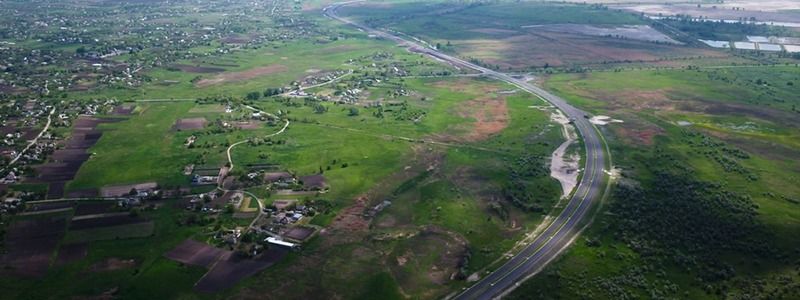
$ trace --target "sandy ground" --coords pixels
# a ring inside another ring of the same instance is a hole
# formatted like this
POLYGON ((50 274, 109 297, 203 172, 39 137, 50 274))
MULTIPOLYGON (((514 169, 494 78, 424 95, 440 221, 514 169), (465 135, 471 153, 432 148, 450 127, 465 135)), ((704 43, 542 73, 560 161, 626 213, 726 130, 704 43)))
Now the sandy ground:
POLYGON ((577 141, 577 135, 573 126, 569 123, 569 119, 560 111, 554 110, 551 116, 551 121, 555 122, 562 125, 562 134, 566 140, 553 152, 550 166, 551 176, 559 181, 562 187, 562 198, 566 198, 576 186, 579 172, 578 167, 579 167, 580 155, 576 153, 567 154, 567 150, 571 144, 577 141))
POLYGON ((606 125, 610 123, 623 123, 623 121, 622 120, 612 119, 611 117, 602 115, 597 115, 599 116, 595 116, 590 119, 590 122, 596 125, 606 125))

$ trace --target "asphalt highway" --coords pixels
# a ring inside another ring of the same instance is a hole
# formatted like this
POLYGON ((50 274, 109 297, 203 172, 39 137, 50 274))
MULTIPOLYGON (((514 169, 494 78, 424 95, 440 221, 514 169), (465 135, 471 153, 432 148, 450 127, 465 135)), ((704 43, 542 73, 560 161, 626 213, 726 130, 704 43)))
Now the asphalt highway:
POLYGON ((603 179, 607 158, 604 151, 605 145, 598 130, 590 123, 588 114, 570 105, 564 100, 534 85, 506 74, 485 68, 389 33, 362 25, 338 16, 336 12, 340 7, 360 1, 350 1, 331 5, 323 9, 323 13, 328 17, 358 28, 370 34, 393 41, 408 47, 411 51, 424 54, 457 66, 474 70, 484 75, 506 82, 540 97, 562 111, 573 123, 583 140, 585 148, 585 165, 582 178, 569 201, 561 212, 545 230, 519 252, 497 269, 454 297, 454 299, 491 299, 498 298, 524 280, 539 271, 562 252, 579 233, 582 226, 581 221, 587 217, 593 204, 601 199, 605 191, 606 186, 603 179))

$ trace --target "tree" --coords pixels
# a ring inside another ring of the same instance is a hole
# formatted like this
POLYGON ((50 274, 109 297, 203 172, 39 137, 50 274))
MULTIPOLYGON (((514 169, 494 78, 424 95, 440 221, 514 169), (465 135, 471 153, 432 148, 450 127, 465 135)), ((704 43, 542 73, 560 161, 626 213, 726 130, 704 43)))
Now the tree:
POLYGON ((261 93, 257 92, 251 92, 247 94, 246 97, 247 100, 256 100, 260 99, 261 95, 261 93))
POLYGON ((327 112, 327 108, 323 105, 317 103, 317 104, 314 105, 314 112, 318 114, 321 114, 327 112))

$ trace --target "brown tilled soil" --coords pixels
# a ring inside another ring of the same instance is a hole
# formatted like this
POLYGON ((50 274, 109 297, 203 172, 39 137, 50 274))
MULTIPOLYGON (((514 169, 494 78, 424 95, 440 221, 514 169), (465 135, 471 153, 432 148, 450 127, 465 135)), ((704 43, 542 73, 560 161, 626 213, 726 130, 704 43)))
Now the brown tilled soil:
POLYGON ((622 139, 627 141, 630 144, 638 145, 649 146, 653 145, 654 139, 657 135, 663 134, 663 130, 657 127, 640 129, 628 127, 623 127, 621 126, 616 129, 617 133, 622 139))
POLYGON ((130 224, 140 223, 147 222, 145 218, 135 217, 125 214, 127 215, 115 215, 92 218, 73 220, 70 224, 70 230, 78 230, 95 228, 102 227, 107 227, 130 224))
POLYGON ((177 120, 174 126, 174 129, 179 130, 190 130, 203 129, 208 122, 205 118, 201 117, 196 118, 186 118, 177 120))
POLYGON ((240 281, 256 274, 273 265, 282 259, 288 252, 288 250, 272 247, 255 258, 239 258, 231 252, 224 254, 213 266, 195 285, 195 290, 206 293, 215 293, 232 287, 240 281))
POLYGON ((116 203, 112 201, 105 201, 107 202, 85 203, 80 203, 76 208, 74 214, 75 216, 90 215, 106 213, 111 211, 116 205, 116 203))
POLYGON ((365 232, 368 228, 370 221, 364 218, 363 214, 370 200, 367 196, 359 196, 354 202, 354 203, 340 211, 326 231, 330 231, 331 233, 358 232, 365 232))
POLYGON ((58 199, 62 197, 64 193, 66 182, 64 181, 55 181, 57 182, 53 182, 49 183, 48 188, 48 192, 46 196, 47 199, 58 199))
POLYGON ((64 144, 65 149, 60 149, 54 152, 50 162, 35 167, 37 171, 38 177, 30 179, 33 182, 38 182, 49 183, 48 199, 63 198, 65 181, 72 180, 77 173, 82 163, 89 159, 90 155, 86 151, 98 141, 102 135, 101 131, 94 129, 100 124, 118 122, 125 119, 119 118, 99 118, 88 116, 79 116, 75 121, 71 136, 64 144))
POLYGON ((237 72, 225 72, 208 79, 203 79, 197 82, 195 86, 201 87, 205 87, 214 85, 248 80, 262 76, 288 71, 288 69, 285 65, 273 65, 265 66, 237 72))
POLYGON ((472 142, 485 140, 495 134, 500 132, 508 126, 509 120, 507 103, 504 98, 482 98, 466 102, 462 107, 462 111, 459 112, 462 117, 471 118, 475 120, 469 132, 465 137, 466 140, 472 142))
POLYGON ((120 105, 118 106, 117 106, 113 109, 112 114, 117 115, 130 115, 134 111, 135 107, 134 105, 120 105))
POLYGON ((71 191, 66 194, 66 198, 94 198, 99 196, 99 192, 97 189, 93 189, 89 188, 91 189, 87 189, 75 190, 71 191))
POLYGON ((315 229, 310 227, 298 226, 294 227, 285 233, 285 237, 299 241, 304 241, 310 237, 315 231, 315 229))
POLYGON ((5 247, 6 252, 0 258, 0 274, 7 273, 29 277, 39 278, 45 275, 49 267, 51 258, 53 254, 65 232, 66 226, 66 218, 62 217, 39 218, 35 219, 18 221, 10 225, 6 234, 5 247))
POLYGON ((105 272, 118 270, 123 269, 132 268, 136 266, 137 264, 136 260, 132 259, 124 259, 116 258, 112 257, 94 264, 88 267, 88 271, 93 272, 105 272))
POLYGON ((255 121, 248 121, 244 122, 235 122, 231 125, 235 128, 246 130, 251 130, 258 129, 262 128, 264 123, 255 121))
POLYGON ((78 261, 86 257, 88 253, 88 248, 87 244, 82 243, 76 244, 62 245, 58 250, 58 254, 55 263, 56 266, 60 266, 74 262, 78 261))
POLYGON ((132 189, 143 190, 155 189, 159 185, 155 182, 147 182, 143 183, 123 185, 105 186, 100 189, 100 195, 103 197, 118 197, 128 195, 132 189))
POLYGON ((183 242, 168 252, 163 255, 167 258, 184 264, 198 266, 208 268, 221 257, 230 253, 230 251, 224 250, 203 243, 189 239, 183 242))
POLYGON ((52 161, 56 162, 83 161, 87 160, 91 155, 84 150, 86 149, 61 149, 54 151, 50 158, 52 161))

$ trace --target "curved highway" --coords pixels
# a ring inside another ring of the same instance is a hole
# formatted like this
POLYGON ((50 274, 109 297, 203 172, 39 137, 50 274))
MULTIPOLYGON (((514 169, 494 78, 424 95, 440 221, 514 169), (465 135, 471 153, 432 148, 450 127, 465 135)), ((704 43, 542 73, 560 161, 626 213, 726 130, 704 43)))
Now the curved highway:
POLYGON ((412 51, 424 54, 455 65, 475 70, 485 75, 508 83, 538 96, 564 112, 574 123, 584 142, 586 153, 584 173, 573 195, 562 211, 547 228, 519 252, 497 269, 454 297, 454 299, 489 299, 498 298, 521 282, 539 271, 565 249, 578 234, 582 226, 581 222, 588 215, 593 203, 599 201, 605 192, 604 169, 607 158, 604 151, 605 146, 599 132, 589 121, 586 113, 570 105, 563 99, 527 82, 515 78, 507 74, 488 69, 388 33, 361 25, 337 15, 339 7, 360 1, 352 1, 334 4, 323 9, 323 13, 330 18, 356 27, 370 34, 394 41, 406 46, 412 51))

